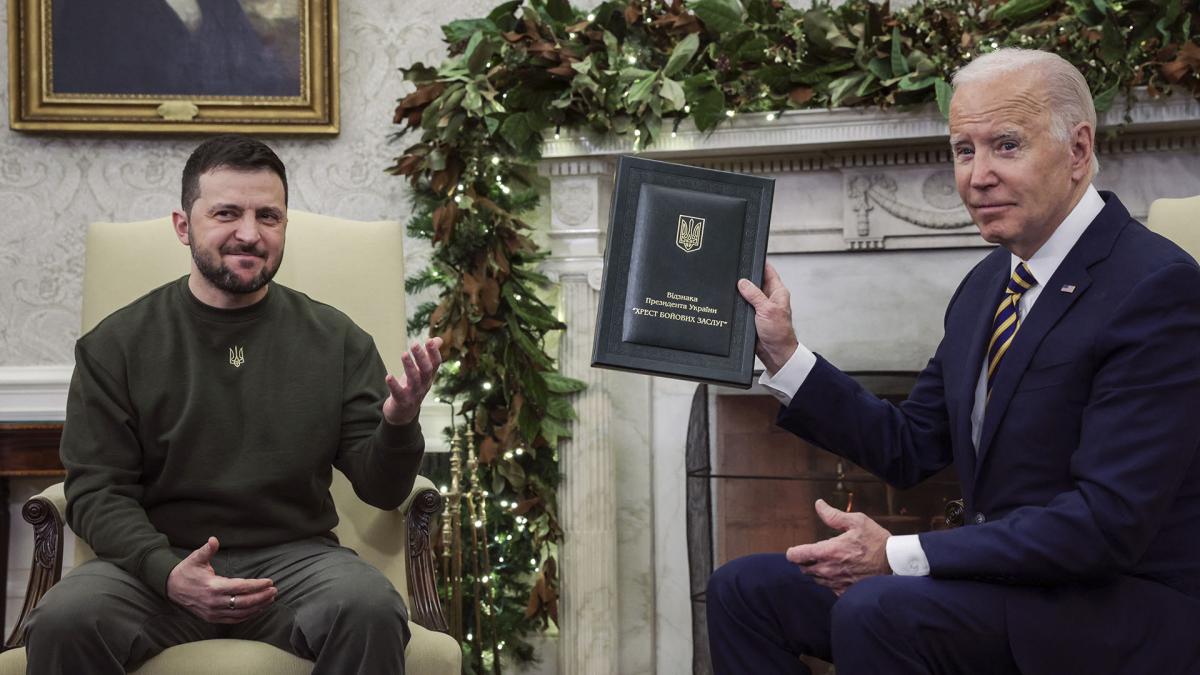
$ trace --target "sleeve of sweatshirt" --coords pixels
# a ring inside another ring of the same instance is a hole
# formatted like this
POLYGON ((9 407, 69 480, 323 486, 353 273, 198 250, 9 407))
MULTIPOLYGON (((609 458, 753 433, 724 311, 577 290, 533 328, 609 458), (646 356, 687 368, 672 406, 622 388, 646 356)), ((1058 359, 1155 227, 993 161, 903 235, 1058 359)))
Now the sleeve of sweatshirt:
POLYGON ((360 331, 361 339, 354 335, 348 340, 342 407, 341 443, 334 465, 347 476, 360 499, 380 509, 395 509, 406 499, 412 488, 424 453, 424 441, 418 419, 401 426, 389 424, 382 417, 382 405, 388 395, 385 367, 372 339, 360 331))
POLYGON ((60 448, 61 457, 67 472, 65 491, 68 504, 66 518, 73 531, 93 548, 99 558, 110 561, 140 579, 156 592, 166 598, 166 581, 171 571, 182 559, 170 549, 167 537, 152 525, 142 504, 142 452, 136 431, 137 420, 128 401, 128 388, 114 368, 107 369, 89 354, 80 343, 75 348, 76 363, 69 390, 65 422, 60 448))

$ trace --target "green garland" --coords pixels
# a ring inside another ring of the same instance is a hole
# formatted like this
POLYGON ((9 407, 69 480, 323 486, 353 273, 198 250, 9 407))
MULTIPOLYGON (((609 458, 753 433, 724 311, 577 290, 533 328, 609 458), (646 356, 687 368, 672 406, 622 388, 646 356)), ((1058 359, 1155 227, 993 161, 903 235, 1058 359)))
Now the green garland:
MULTIPOLYGON (((1200 50, 1194 29, 1200 22, 1197 0, 928 0, 901 11, 863 0, 799 11, 781 0, 609 0, 590 10, 576 10, 565 0, 516 0, 499 5, 487 17, 455 21, 443 26, 449 57, 436 69, 417 63, 403 71, 417 89, 399 101, 393 121, 420 135, 388 171, 410 178, 415 198, 410 234, 433 241, 432 264, 407 282, 409 293, 436 287, 440 301, 420 306, 409 329, 444 337, 447 366, 439 381, 438 395, 459 404, 475 432, 491 530, 490 557, 494 605, 483 612, 494 624, 481 631, 468 620, 468 667, 499 672, 493 653, 527 661, 532 652, 522 637, 555 616, 557 593, 552 555, 561 536, 554 497, 559 480, 557 441, 568 436, 574 412, 567 398, 583 384, 558 375, 544 344, 548 333, 564 327, 538 293, 550 284, 534 267, 544 257, 518 214, 530 212, 538 202, 535 167, 545 134, 565 129, 634 136, 634 148, 645 148, 689 118, 704 131, 739 113, 837 106, 904 106, 935 101, 946 112, 951 74, 977 54, 1008 45, 1055 51, 1082 69, 1102 112, 1139 86, 1158 96, 1175 88, 1200 97, 1200 50)), ((470 604, 473 580, 463 583, 470 604)))

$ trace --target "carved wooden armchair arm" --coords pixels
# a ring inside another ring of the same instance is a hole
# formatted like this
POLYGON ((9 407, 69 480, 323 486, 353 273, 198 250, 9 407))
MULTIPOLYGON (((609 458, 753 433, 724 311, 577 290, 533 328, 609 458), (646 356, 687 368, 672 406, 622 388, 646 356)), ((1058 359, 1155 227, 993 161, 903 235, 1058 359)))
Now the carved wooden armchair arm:
POLYGON ((433 520, 444 509, 444 500, 439 491, 429 479, 423 476, 418 476, 411 492, 398 509, 406 514, 408 558, 406 567, 408 586, 412 606, 410 610, 413 621, 430 630, 449 633, 448 624, 438 594, 436 584, 436 565, 430 538, 430 532, 433 520))
MULTIPOLYGON (((442 495, 427 478, 418 476, 411 493, 399 508, 406 516, 408 539, 407 581, 412 603, 412 620, 428 629, 448 633, 448 626, 437 594, 434 558, 429 536, 432 520, 444 508, 442 495)), ((35 542, 30 576, 24 602, 16 623, 4 646, 5 650, 24 646, 28 615, 50 588, 61 579, 63 564, 63 532, 66 501, 63 483, 58 483, 27 500, 22 510, 23 518, 33 526, 35 542)))
POLYGON ((30 576, 24 602, 16 623, 4 646, 5 650, 24 646, 27 620, 29 614, 48 590, 61 579, 63 562, 63 528, 66 500, 63 483, 57 483, 27 500, 22 509, 23 518, 33 526, 35 538, 30 576))

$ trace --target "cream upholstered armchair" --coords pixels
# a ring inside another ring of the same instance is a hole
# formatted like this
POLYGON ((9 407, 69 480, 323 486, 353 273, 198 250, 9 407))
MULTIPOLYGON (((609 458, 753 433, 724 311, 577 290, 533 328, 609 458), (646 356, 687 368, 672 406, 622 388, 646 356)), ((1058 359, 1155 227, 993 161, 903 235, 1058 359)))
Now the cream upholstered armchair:
POLYGON ((1151 204, 1146 225, 1152 230, 1170 239, 1194 257, 1200 259, 1200 196, 1175 199, 1158 199, 1151 204))
MULTIPOLYGON (((406 346, 403 271, 403 237, 400 225, 393 222, 354 222, 290 210, 284 261, 276 280, 340 309, 373 336, 386 365, 398 367, 406 346)), ((411 640, 406 651, 407 673, 457 675, 461 672, 461 649, 446 632, 446 622, 437 597, 429 535, 431 521, 442 506, 442 498, 429 480, 420 476, 406 502, 396 511, 382 511, 360 502, 342 473, 335 471, 332 491, 341 521, 335 532, 341 541, 383 572, 403 596, 410 611, 411 640)), ((169 218, 135 223, 100 223, 90 226, 87 235, 82 323, 85 333, 108 314, 163 283, 187 273, 190 256, 174 235, 169 218)), ((182 675, 210 673, 225 675, 276 675, 310 673, 313 663, 263 643, 238 640, 208 640, 169 648, 134 671, 141 675, 182 675)), ((23 513, 35 530, 35 554, 24 608, 0 659, 0 675, 25 674, 25 618, 41 597, 61 577, 63 558, 63 519, 67 502, 60 483, 27 501, 23 513)), ((76 565, 95 556, 82 541, 76 542, 76 565)))

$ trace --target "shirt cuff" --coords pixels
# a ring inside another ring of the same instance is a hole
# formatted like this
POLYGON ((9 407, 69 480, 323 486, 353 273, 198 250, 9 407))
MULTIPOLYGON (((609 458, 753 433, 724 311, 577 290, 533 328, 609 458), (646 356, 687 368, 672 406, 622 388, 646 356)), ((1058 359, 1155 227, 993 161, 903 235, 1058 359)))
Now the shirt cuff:
POLYGON ((921 546, 918 535, 894 535, 889 537, 886 543, 886 553, 889 565, 895 575, 908 576, 928 576, 930 572, 929 562, 921 546))
POLYGON ((785 406, 789 405, 792 399, 816 364, 817 360, 816 355, 802 344, 798 344, 792 356, 773 376, 764 370, 758 382, 785 406))

